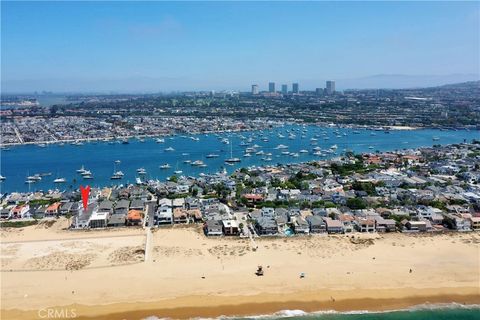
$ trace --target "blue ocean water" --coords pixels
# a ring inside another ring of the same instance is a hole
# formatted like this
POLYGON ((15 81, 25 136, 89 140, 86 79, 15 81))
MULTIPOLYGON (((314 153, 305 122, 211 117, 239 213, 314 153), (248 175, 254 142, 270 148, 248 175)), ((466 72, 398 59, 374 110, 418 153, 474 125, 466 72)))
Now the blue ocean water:
POLYGON ((158 143, 151 137, 142 142, 137 139, 131 139, 129 144, 98 142, 76 146, 69 144, 63 145, 50 145, 44 148, 33 145, 16 146, 7 151, 1 151, 0 174, 7 178, 0 185, 0 192, 47 190, 56 188, 66 190, 86 184, 96 187, 130 183, 135 183, 138 168, 145 168, 148 174, 145 178, 163 180, 173 175, 175 170, 183 170, 183 175, 197 176, 201 173, 213 173, 225 168, 229 173, 240 167, 269 164, 301 162, 317 159, 324 159, 336 156, 332 153, 322 157, 312 155, 314 146, 327 149, 334 145, 338 146, 337 155, 346 149, 359 152, 396 150, 441 144, 458 143, 480 138, 479 131, 455 130, 448 131, 434 130, 392 131, 388 134, 380 131, 308 126, 304 129, 296 124, 288 126, 253 132, 210 134, 202 134, 194 136, 181 136, 165 137, 165 143, 158 143), (257 151, 261 150, 267 153, 272 153, 270 162, 261 159, 267 156, 253 153, 251 157, 243 157, 246 146, 240 146, 241 142, 245 142, 251 137, 250 145, 258 145, 257 151), (34 184, 25 184, 26 177, 36 173, 53 173, 34 184), (82 165, 93 173, 94 179, 85 181, 76 172, 82 165), (185 160, 201 160, 208 166, 204 168, 195 167, 183 162, 185 160), (281 154, 285 150, 275 148, 281 144, 288 146, 288 151, 299 154, 298 158, 281 154), (224 160, 232 156, 240 158, 241 162, 231 166, 226 166, 224 160), (122 180, 110 180, 114 169, 122 171, 125 175, 122 180), (53 179, 63 177, 68 181, 63 184, 54 184, 53 179), (162 164, 169 164, 171 169, 159 169, 162 164), (206 158, 210 153, 219 154, 217 158, 206 158), (229 139, 230 144, 222 143, 221 138, 229 139), (299 153, 303 148, 310 153, 299 153), (297 137, 287 137, 293 132, 297 137), (175 151, 166 151, 171 146, 175 151), (119 164, 115 165, 115 160, 120 160, 119 164), (195 136, 199 141, 190 138, 195 136))
POLYGON ((403 310, 382 312, 345 312, 347 313, 332 312, 305 313, 299 310, 294 310, 284 311, 271 315, 266 315, 253 317, 233 318, 234 319, 279 319, 324 320, 480 320, 480 309, 478 305, 472 306, 462 306, 455 304, 451 305, 442 307, 420 308, 415 308, 403 310))

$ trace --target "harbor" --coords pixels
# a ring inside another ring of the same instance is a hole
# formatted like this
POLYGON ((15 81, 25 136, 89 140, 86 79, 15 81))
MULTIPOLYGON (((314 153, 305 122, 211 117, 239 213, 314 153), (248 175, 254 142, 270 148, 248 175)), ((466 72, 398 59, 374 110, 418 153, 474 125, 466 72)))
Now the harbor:
POLYGON ((266 130, 165 136, 161 137, 133 138, 115 141, 111 140, 69 144, 26 145, 10 147, 1 151, 1 172, 0 187, 2 193, 57 189, 62 190, 76 189, 80 185, 88 184, 95 187, 99 187, 123 184, 141 184, 150 180, 159 180, 164 181, 174 175, 197 176, 224 171, 230 173, 239 168, 246 167, 294 163, 333 158, 347 151, 364 152, 390 151, 444 144, 459 143, 478 138, 478 131, 425 129, 419 130, 390 130, 347 128, 332 126, 298 125, 287 125, 266 130))

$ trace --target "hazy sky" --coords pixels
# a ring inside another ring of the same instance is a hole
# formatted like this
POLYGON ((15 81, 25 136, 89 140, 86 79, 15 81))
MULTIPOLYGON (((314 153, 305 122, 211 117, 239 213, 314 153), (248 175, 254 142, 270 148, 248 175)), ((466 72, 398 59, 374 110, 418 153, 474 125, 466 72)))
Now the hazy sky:
POLYGON ((145 90, 163 91, 193 89, 246 89, 253 83, 257 83, 265 90, 268 81, 289 82, 300 81, 303 89, 327 79, 349 79, 380 74, 424 75, 479 74, 479 50, 480 10, 478 2, 371 2, 365 3, 291 2, 209 2, 205 3, 113 2, 2 2, 1 23, 1 76, 3 91, 53 90, 57 91, 98 90, 140 91, 145 90))

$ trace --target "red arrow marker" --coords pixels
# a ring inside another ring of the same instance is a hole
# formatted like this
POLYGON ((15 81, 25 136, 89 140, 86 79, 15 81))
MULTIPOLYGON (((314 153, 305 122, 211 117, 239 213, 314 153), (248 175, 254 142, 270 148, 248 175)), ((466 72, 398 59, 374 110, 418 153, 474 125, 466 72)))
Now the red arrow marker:
POLYGON ((80 186, 81 195, 82 199, 83 205, 84 210, 86 210, 88 205, 88 201, 90 190, 90 186, 86 186, 85 188, 82 186, 80 186))

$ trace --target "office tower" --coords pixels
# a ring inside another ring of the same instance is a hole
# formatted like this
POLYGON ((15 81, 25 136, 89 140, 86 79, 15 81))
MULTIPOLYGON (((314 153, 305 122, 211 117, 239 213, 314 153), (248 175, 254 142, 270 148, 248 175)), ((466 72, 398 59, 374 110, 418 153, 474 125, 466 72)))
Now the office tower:
POLYGON ((335 91, 335 81, 326 81, 326 93, 330 95, 334 93, 335 91))
POLYGON ((258 94, 258 85, 255 84, 251 86, 251 93, 254 95, 258 94))
POLYGON ((287 84, 283 84, 282 86, 282 90, 281 90, 284 95, 288 94, 288 86, 287 84))
POLYGON ((269 85, 269 91, 270 93, 274 93, 276 92, 275 89, 275 84, 274 82, 270 82, 269 85))
POLYGON ((323 89, 321 88, 316 88, 316 95, 322 95, 323 93, 323 89))
POLYGON ((297 83, 293 83, 292 88, 292 93, 294 94, 298 94, 299 92, 299 84, 297 83))

